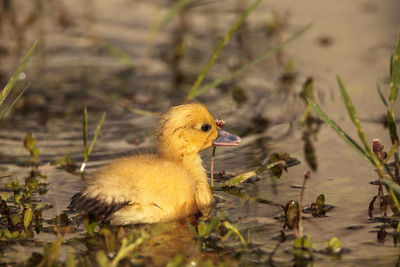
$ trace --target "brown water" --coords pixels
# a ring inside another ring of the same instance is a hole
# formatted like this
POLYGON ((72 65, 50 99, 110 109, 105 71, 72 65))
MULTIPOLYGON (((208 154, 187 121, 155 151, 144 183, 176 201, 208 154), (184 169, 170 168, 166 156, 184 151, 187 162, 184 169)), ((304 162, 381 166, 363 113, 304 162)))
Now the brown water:
MULTIPOLYGON (((34 10, 41 15, 26 27, 26 33, 15 30, 7 18, 2 21, 0 49, 8 52, 0 58, 0 71, 7 77, 16 68, 18 51, 26 51, 34 39, 39 39, 39 47, 26 72, 31 86, 13 113, 0 126, 0 156, 1 172, 21 179, 29 173, 28 154, 21 144, 26 132, 33 132, 38 139, 40 170, 47 175, 48 193, 39 197, 54 207, 45 211, 45 218, 53 218, 67 208, 71 196, 82 187, 82 179, 52 166, 48 163, 68 154, 79 163, 82 159, 81 116, 84 105, 89 109, 89 129, 92 134, 103 110, 107 112, 107 118, 87 167, 89 174, 111 160, 138 150, 151 150, 153 145, 152 133, 158 119, 131 113, 125 106, 160 112, 183 101, 184 96, 220 39, 234 21, 244 1, 198 1, 162 31, 149 49, 150 25, 161 18, 169 4, 159 1, 56 1, 44 4, 42 11, 32 2, 15 1, 18 23, 22 23, 34 10), (131 69, 109 54, 105 44, 118 47, 133 61, 131 69), (183 39, 187 51, 182 58, 173 56, 174 46, 183 39), (23 35, 25 42, 16 41, 17 35, 23 35)), ((400 22, 400 3, 394 0, 374 1, 281 1, 263 1, 250 17, 241 35, 232 39, 207 77, 208 82, 229 72, 283 40, 310 22, 315 23, 311 29, 276 56, 271 57, 237 78, 199 97, 199 101, 206 104, 215 118, 224 118, 227 129, 242 135, 243 143, 240 147, 217 150, 216 171, 224 170, 238 174, 258 166, 273 152, 286 152, 300 160, 301 164, 291 168, 278 180, 263 173, 258 182, 240 186, 245 193, 284 205, 289 200, 299 198, 300 190, 291 186, 301 184, 304 172, 310 169, 304 158, 303 128, 297 123, 305 107, 299 95, 306 77, 314 77, 317 102, 352 136, 357 136, 348 118, 336 84, 336 74, 341 76, 358 110, 369 140, 379 137, 387 148, 391 147, 389 137, 381 122, 385 109, 376 92, 376 80, 380 81, 383 91, 387 93, 390 54, 395 45, 400 22), (276 34, 266 35, 266 25, 273 19, 278 25, 276 34), (294 71, 288 75, 283 66, 289 62, 294 63, 294 71), (295 77, 291 82, 282 82, 283 75, 295 77), (236 97, 241 91, 247 97, 236 97)), ((320 193, 325 194, 327 203, 335 207, 323 219, 305 215, 304 232, 312 235, 314 248, 321 251, 332 236, 339 237, 343 247, 350 250, 337 262, 321 254, 315 254, 314 264, 389 266, 396 263, 400 255, 389 234, 385 243, 377 243, 377 232, 382 224, 368 218, 368 205, 378 188, 368 183, 377 178, 373 168, 353 151, 325 124, 312 140, 319 164, 307 184, 304 199, 305 206, 311 204, 320 193)), ((250 232, 251 245, 241 259, 240 263, 264 264, 275 246, 283 224, 274 218, 282 212, 281 208, 246 201, 223 192, 215 192, 222 201, 216 208, 232 222, 238 222, 242 233, 250 232)), ((155 245, 143 249, 143 254, 154 258, 154 263, 163 264, 180 251, 188 257, 203 257, 185 226, 175 228, 171 226, 174 230, 155 245)), ((43 251, 41 246, 15 244, 2 248, 4 262, 20 262, 29 257, 32 251, 43 251)), ((289 241, 282 244, 273 258, 278 265, 293 265, 289 241)), ((42 233, 35 237, 38 245, 56 240, 55 234, 42 233)), ((204 151, 205 164, 209 165, 211 151, 204 151)), ((73 246, 77 253, 84 253, 85 246, 73 246)), ((81 224, 81 231, 68 237, 72 239, 85 231, 81 224)), ((3 186, 12 179, 3 178, 0 182, 3 186)), ((65 258, 66 245, 62 254, 65 258)))

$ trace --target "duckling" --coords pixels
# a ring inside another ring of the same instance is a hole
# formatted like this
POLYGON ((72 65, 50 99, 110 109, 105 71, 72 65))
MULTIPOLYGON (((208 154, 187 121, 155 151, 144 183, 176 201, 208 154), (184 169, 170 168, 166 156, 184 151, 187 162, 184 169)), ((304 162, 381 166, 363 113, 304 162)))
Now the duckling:
POLYGON ((72 197, 70 207, 83 213, 92 214, 103 219, 110 220, 111 224, 118 225, 145 223, 153 223, 173 221, 185 218, 199 211, 204 215, 208 214, 214 200, 201 159, 199 152, 212 146, 228 146, 237 145, 242 141, 239 137, 222 130, 217 126, 213 118, 204 105, 197 103, 191 103, 173 107, 163 115, 157 133, 157 153, 133 156, 119 159, 105 167, 93 175, 86 183, 85 189, 72 197))

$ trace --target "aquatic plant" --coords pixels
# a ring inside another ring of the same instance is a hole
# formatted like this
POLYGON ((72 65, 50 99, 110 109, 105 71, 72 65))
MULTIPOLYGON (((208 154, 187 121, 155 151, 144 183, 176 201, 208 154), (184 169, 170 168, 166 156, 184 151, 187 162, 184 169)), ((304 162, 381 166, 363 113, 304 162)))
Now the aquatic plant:
MULTIPOLYGON (((379 144, 374 141, 372 147, 367 140, 358 115, 356 110, 340 77, 337 77, 337 81, 350 118, 356 128, 361 144, 358 143, 346 133, 317 105, 313 99, 307 97, 307 101, 321 119, 325 121, 342 139, 362 157, 375 167, 378 173, 379 181, 379 185, 378 198, 382 201, 385 196, 383 192, 382 184, 386 185, 390 197, 394 204, 395 209, 393 210, 395 213, 400 210, 400 204, 398 198, 399 195, 393 190, 397 189, 398 178, 396 174, 398 174, 399 159, 398 154, 399 140, 396 127, 394 111, 394 105, 397 98, 400 78, 400 33, 399 33, 397 46, 392 56, 390 63, 390 91, 387 103, 378 85, 378 91, 379 95, 387 107, 387 120, 390 138, 391 138, 392 146, 384 159, 382 152, 383 146, 378 148, 379 144), (393 174, 387 163, 394 155, 395 165, 394 163, 395 174, 393 174)), ((400 231, 400 222, 396 230, 400 231)))
MULTIPOLYGON (((22 61, 22 62, 14 73, 9 80, 3 89, 0 94, 0 107, 1 107, 11 91, 20 78, 20 76, 22 72, 31 58, 35 50, 37 45, 37 41, 35 41, 31 48, 28 51, 24 57, 22 61)), ((25 92, 29 85, 23 90, 22 90, 12 103, 10 104, 8 108, 3 111, 0 115, 0 120, 8 113, 20 98, 24 92, 25 92)))
MULTIPOLYGON (((186 98, 186 101, 189 101, 198 96, 226 81, 232 79, 241 73, 247 70, 258 63, 275 53, 299 37, 310 28, 311 28, 312 24, 309 24, 294 34, 283 42, 272 48, 268 50, 256 58, 235 71, 224 76, 214 81, 199 88, 201 82, 204 78, 209 69, 205 68, 198 78, 198 82, 193 85, 189 93, 186 98)), ((215 51, 213 55, 216 53, 215 51)))
POLYGON ((36 139, 32 134, 33 133, 27 133, 25 136, 23 143, 24 143, 24 147, 29 151, 30 155, 30 160, 32 168, 37 169, 38 167, 38 157, 40 152, 36 145, 37 140, 36 139))
POLYGON ((82 174, 85 168, 88 161, 93 148, 105 119, 106 113, 104 112, 97 126, 95 131, 94 136, 90 144, 89 149, 87 144, 88 142, 88 138, 87 129, 88 125, 87 118, 87 109, 85 106, 83 114, 83 155, 84 157, 83 162, 80 169, 80 173, 82 174))
POLYGON ((243 246, 247 246, 247 243, 242 235, 236 226, 232 225, 229 221, 223 220, 217 216, 213 218, 208 222, 202 221, 195 227, 189 223, 187 223, 189 230, 194 234, 195 238, 200 244, 200 246, 203 251, 212 250, 218 252, 223 250, 221 246, 233 235, 234 237, 239 238, 243 246))

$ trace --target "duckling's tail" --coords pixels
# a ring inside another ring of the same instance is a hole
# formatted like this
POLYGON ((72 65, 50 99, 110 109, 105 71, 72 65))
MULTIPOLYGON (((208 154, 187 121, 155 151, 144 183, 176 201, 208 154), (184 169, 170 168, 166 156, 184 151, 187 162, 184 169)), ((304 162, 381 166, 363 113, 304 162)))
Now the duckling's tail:
POLYGON ((78 211, 82 214, 89 215, 93 215, 99 220, 105 220, 111 215, 118 210, 128 205, 129 205, 129 201, 118 202, 114 200, 110 202, 106 202, 102 196, 98 195, 94 197, 89 196, 86 192, 79 192, 74 195, 71 199, 70 204, 68 208, 78 211))

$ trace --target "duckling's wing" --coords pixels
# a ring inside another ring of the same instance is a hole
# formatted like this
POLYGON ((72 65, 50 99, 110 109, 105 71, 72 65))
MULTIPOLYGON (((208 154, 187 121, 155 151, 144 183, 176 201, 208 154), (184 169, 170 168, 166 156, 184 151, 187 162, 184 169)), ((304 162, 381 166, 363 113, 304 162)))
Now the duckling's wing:
POLYGON ((99 219, 104 220, 108 218, 112 214, 118 210, 126 206, 131 202, 127 201, 117 201, 114 199, 108 202, 104 200, 105 198, 99 195, 95 197, 90 196, 86 193, 80 192, 76 194, 71 198, 71 202, 68 208, 74 209, 82 213, 87 214, 95 215, 99 219))

